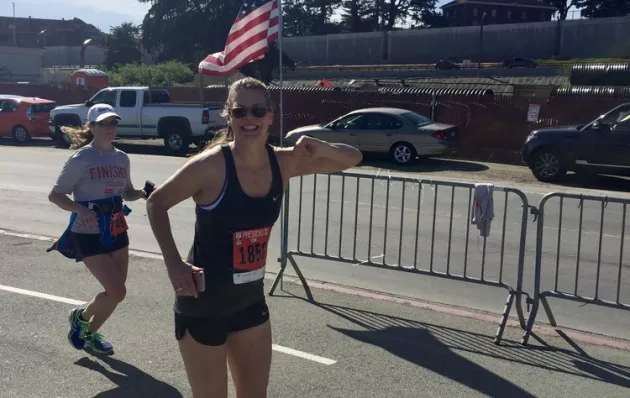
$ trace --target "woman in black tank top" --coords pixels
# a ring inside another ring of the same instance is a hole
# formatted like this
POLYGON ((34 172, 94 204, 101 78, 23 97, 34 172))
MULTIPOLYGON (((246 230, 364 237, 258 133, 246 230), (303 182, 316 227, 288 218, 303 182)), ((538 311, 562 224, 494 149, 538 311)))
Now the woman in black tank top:
POLYGON ((194 397, 227 397, 226 359, 229 352, 229 363, 238 396, 266 396, 271 360, 271 328, 263 288, 263 281, 271 231, 280 214, 283 192, 292 176, 342 171, 358 164, 362 158, 360 151, 348 145, 333 144, 307 137, 301 137, 293 148, 274 148, 267 143, 273 116, 271 97, 263 83, 250 77, 234 82, 230 88, 224 112, 228 127, 199 154, 189 160, 152 194, 146 205, 151 227, 163 254, 169 276, 176 296, 174 306, 175 332, 194 397), (195 235, 185 263, 177 250, 169 222, 168 209, 191 197, 196 203, 195 235), (205 277, 204 290, 195 284, 205 277))

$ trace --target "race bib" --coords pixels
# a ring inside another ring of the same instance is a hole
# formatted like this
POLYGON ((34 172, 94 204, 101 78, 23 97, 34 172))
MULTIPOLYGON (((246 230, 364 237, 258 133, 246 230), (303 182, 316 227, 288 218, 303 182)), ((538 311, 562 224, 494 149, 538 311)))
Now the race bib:
POLYGON ((233 256, 234 284, 241 284, 250 282, 264 278, 268 244, 271 233, 271 227, 263 227, 254 229, 242 231, 233 232, 233 256))
POLYGON ((120 235, 128 230, 128 226, 125 218, 123 212, 117 212, 112 215, 111 223, 110 228, 110 233, 112 237, 120 235))

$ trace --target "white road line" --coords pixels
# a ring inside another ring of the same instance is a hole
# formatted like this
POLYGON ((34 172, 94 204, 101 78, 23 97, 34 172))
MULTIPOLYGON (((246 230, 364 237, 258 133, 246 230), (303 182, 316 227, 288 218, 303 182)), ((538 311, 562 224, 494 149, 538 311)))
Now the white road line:
MULTIPOLYGON (((28 239, 38 240, 41 241, 53 242, 57 239, 51 237, 39 235, 24 233, 16 232, 3 229, 0 229, 0 235, 3 235, 28 239)), ((159 260, 163 260, 163 256, 159 254, 150 252, 143 251, 130 249, 129 251, 131 255, 139 257, 159 260)))
POLYGON ((274 344, 273 343, 272 348, 273 350, 305 359, 313 361, 325 365, 333 365, 338 361, 300 351, 274 344))
POLYGON ((2 285, 0 285, 0 290, 6 291, 8 292, 31 296, 72 305, 84 305, 86 302, 58 296, 18 288, 2 285))
MULTIPOLYGON (((28 290, 2 285, 0 285, 0 290, 25 295, 36 297, 53 301, 74 305, 84 305, 86 302, 28 290)), ((327 358, 308 353, 279 345, 273 343, 272 349, 279 352, 315 362, 330 366, 338 362, 332 359, 327 358)), ((0 235, 4 235, 44 241, 53 241, 54 239, 49 237, 37 235, 14 232, 0 229, 0 235)), ((131 254, 142 257, 161 260, 162 256, 149 252, 129 250, 131 254)))

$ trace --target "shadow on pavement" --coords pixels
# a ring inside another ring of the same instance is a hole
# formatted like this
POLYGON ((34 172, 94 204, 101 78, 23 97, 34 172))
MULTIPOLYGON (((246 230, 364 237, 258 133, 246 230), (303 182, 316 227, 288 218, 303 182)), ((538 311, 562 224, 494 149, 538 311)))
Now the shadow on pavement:
MULTIPOLYGON (((621 365, 605 362, 589 356, 581 349, 576 352, 569 350, 550 346, 537 336, 537 340, 542 342, 543 346, 523 346, 518 343, 504 339, 501 346, 494 345, 492 336, 367 311, 315 302, 309 302, 320 308, 352 323, 366 330, 346 329, 330 326, 333 330, 359 341, 380 347, 405 360, 441 375, 490 397, 502 398, 507 397, 533 397, 533 395, 500 376, 460 355, 457 351, 464 352, 542 369, 581 377, 630 388, 630 368, 621 365)), ((307 301, 306 299, 284 291, 289 297, 307 301)))
POLYGON ((585 188, 618 192, 630 192, 630 178, 618 176, 600 175, 574 174, 567 174, 563 180, 553 184, 549 184, 550 186, 554 186, 578 188, 585 188))
POLYGON ((46 147, 55 148, 59 147, 58 142, 49 138, 34 138, 30 141, 28 143, 22 144, 16 142, 11 138, 0 138, 0 146, 28 147, 46 147))
POLYGON ((142 397, 151 398, 182 398, 183 396, 178 390, 168 384, 156 379, 132 365, 112 357, 99 356, 97 361, 86 357, 79 359, 75 364, 100 373, 118 386, 116 388, 96 394, 93 398, 138 398, 142 397), (112 370, 107 369, 99 360, 111 367, 112 370))
POLYGON ((423 173, 427 173, 445 171, 468 172, 480 172, 488 170, 490 168, 483 164, 461 160, 455 160, 447 158, 433 158, 419 159, 411 164, 405 166, 401 166, 389 160, 385 160, 375 155, 366 155, 360 166, 365 166, 403 172, 423 173))

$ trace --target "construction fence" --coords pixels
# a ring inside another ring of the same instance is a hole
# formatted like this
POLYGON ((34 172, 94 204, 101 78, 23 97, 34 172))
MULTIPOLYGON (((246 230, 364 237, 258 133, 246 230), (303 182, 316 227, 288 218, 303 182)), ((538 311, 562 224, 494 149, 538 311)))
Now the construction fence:
MULTIPOLYGON (((606 111, 627 101, 626 97, 576 96, 554 96, 542 98, 492 95, 487 92, 479 93, 426 91, 377 92, 296 87, 288 87, 283 90, 284 106, 283 125, 285 131, 311 124, 326 123, 350 111, 360 108, 378 106, 401 107, 432 117, 435 121, 459 126, 461 144, 456 157, 473 160, 519 164, 522 145, 529 132, 536 129, 566 125, 575 125, 587 123, 606 111)), ((56 101, 60 105, 83 102, 94 94, 95 90, 59 85, 38 85, 0 84, 0 93, 42 97, 56 101)), ((170 87, 172 102, 224 101, 227 95, 227 88, 216 86, 212 88, 186 87, 170 87)), ((271 89, 274 104, 279 104, 279 89, 271 89)), ((278 107, 276 106, 275 129, 280 125, 278 107)), ((279 136, 279 130, 272 130, 272 135, 279 136)))

